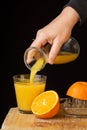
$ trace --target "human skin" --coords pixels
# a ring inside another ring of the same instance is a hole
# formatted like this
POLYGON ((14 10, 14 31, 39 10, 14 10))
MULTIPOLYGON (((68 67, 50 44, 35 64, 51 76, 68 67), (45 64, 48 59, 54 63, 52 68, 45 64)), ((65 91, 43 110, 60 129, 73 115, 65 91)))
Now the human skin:
POLYGON ((51 44, 52 45, 51 49, 49 53, 48 62, 49 64, 53 64, 56 57, 61 47, 70 37, 71 36, 72 30, 77 22, 80 20, 79 14, 72 8, 72 7, 68 6, 64 8, 60 14, 47 25, 39 30, 37 32, 35 40, 33 41, 30 47, 32 46, 37 47, 39 48, 43 46, 47 43, 51 44))

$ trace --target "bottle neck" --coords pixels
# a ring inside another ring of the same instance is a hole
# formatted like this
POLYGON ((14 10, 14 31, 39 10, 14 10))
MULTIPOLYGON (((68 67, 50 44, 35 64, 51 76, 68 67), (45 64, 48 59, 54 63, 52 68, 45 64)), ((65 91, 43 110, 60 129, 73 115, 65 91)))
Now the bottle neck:
POLYGON ((30 71, 32 67, 32 66, 36 64, 36 61, 37 63, 39 59, 42 59, 42 63, 40 67, 40 70, 42 70, 45 66, 47 63, 47 57, 43 49, 35 47, 31 47, 27 49, 24 54, 24 62, 26 66, 30 71))

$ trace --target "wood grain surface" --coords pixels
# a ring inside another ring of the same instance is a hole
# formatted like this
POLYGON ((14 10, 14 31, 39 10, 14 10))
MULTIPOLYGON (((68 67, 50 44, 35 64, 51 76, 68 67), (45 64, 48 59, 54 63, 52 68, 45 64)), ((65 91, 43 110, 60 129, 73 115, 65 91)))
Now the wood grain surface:
POLYGON ((61 113, 61 112, 55 117, 51 119, 41 119, 36 117, 35 115, 31 114, 23 114, 19 112, 17 108, 11 108, 8 113, 2 125, 2 129, 4 130, 4 129, 8 130, 12 129, 10 130, 87 130, 87 118, 82 118, 70 117, 66 117, 62 114, 61 113))

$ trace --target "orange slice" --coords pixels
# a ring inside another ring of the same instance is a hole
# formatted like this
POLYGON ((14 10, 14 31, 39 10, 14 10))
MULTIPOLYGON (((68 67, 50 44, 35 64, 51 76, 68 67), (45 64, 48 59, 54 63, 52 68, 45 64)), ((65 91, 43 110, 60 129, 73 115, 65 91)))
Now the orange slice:
POLYGON ((67 95, 71 97, 83 100, 87 100, 87 82, 82 81, 78 81, 78 82, 73 83, 69 88, 66 94, 67 95))
POLYGON ((60 106, 60 102, 59 97, 56 91, 52 90, 47 91, 43 92, 35 98, 32 104, 31 109, 34 115, 35 114, 37 117, 42 118, 51 118, 55 116, 58 112, 60 106))

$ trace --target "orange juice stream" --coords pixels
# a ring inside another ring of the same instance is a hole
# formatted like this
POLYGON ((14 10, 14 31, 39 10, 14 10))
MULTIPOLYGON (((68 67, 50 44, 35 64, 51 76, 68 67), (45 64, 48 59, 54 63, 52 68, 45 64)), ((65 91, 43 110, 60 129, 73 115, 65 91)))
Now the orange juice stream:
POLYGON ((38 71, 40 71, 43 64, 43 58, 41 58, 38 60, 37 61, 32 67, 31 69, 30 80, 31 85, 32 84, 35 76, 38 71))

